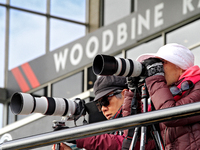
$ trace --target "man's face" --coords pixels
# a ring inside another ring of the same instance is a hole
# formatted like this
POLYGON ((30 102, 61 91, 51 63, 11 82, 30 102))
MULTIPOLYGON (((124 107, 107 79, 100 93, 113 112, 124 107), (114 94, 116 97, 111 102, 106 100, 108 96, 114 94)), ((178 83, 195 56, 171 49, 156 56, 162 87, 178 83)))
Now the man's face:
MULTIPOLYGON (((107 98, 109 102, 109 105, 107 106, 102 106, 101 110, 104 115, 108 120, 112 118, 117 112, 123 103, 124 99, 124 97, 122 93, 120 94, 122 94, 121 97, 122 98, 118 98, 114 95, 115 96, 111 96, 107 98)), ((106 94, 109 95, 113 93, 113 92, 108 93, 110 94, 106 94)))
POLYGON ((163 66, 165 74, 165 78, 167 82, 168 87, 169 86, 178 81, 179 78, 184 71, 184 70, 169 62, 165 60, 163 60, 164 64, 163 62, 163 66))

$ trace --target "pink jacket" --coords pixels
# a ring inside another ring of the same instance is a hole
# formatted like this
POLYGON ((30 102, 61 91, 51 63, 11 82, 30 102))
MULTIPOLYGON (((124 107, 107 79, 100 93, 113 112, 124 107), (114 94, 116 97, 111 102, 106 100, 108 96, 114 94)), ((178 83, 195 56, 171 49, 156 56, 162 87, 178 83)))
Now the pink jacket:
MULTIPOLYGON (((185 80, 190 80, 195 84, 193 89, 186 91, 180 98, 175 100, 166 84, 166 81, 164 77, 159 75, 155 76, 148 77, 146 80, 146 84, 152 101, 154 105, 156 110, 167 108, 200 101, 200 70, 198 66, 194 66, 185 71, 186 72, 179 78, 185 80)), ((170 121, 160 123, 160 125, 161 135, 164 142, 165 148, 165 150, 195 150, 200 149, 200 116, 191 116, 193 117, 189 117, 170 121)))

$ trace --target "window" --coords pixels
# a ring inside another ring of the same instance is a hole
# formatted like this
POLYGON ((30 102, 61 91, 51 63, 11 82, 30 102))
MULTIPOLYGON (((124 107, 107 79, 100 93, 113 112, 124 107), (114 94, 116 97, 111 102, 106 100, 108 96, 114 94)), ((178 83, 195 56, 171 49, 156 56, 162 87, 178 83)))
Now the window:
POLYGON ((8 113, 8 117, 7 124, 10 124, 16 121, 16 115, 13 114, 10 108, 10 104, 9 103, 7 107, 8 113))
POLYGON ((124 17, 129 15, 131 12, 131 0, 104 0, 104 26, 112 23, 124 17))
POLYGON ((120 53, 116 55, 113 57, 123 58, 123 57, 122 53, 120 53))
POLYGON ((24 9, 28 9, 34 11, 36 11, 44 13, 46 12, 46 0, 27 0, 29 1, 25 0, 10 0, 10 5, 12 6, 19 7, 24 9))
POLYGON ((0 20, 3 20, 1 21, 0 22, 0 64, 2 64, 0 68, 0 87, 4 87, 4 68, 5 56, 4 58, 5 54, 5 29, 4 31, 5 27, 5 21, 4 23, 5 19, 5 8, 0 6, 0 20))
POLYGON ((200 30, 198 30, 198 29, 200 25, 200 20, 196 20, 198 21, 193 22, 178 29, 171 32, 166 35, 167 41, 167 43, 177 43, 183 45, 187 47, 191 46, 199 42, 200 42, 200 30))
MULTIPOLYGON (((50 51, 69 43, 85 35, 86 33, 86 25, 85 25, 87 16, 86 15, 86 0, 59 0, 61 1, 53 0, 7 0, 0 0, 1 5, 0 6, 0 62, 0 87, 4 87, 4 74, 5 58, 5 51, 9 51, 8 62, 9 65, 8 68, 10 70, 21 65, 26 62, 30 61, 47 53, 50 51), (9 23, 9 35, 6 35, 6 23, 9 23), (8 16, 9 22, 6 22, 6 9, 8 9, 8 16), (7 41, 9 50, 4 48, 8 47, 5 45, 7 41), (50 10, 50 17, 46 11, 50 10), (7 3, 8 1, 8 6, 2 6, 7 3), (5 37, 10 38, 6 41, 5 37), (47 6, 48 3, 51 6, 47 6)), ((54 91, 53 92, 54 96, 60 97, 64 97, 69 98, 83 92, 83 72, 80 72, 61 81, 56 83, 52 86, 54 91), (64 87, 65 89, 61 88, 64 87)), ((9 106, 7 106, 8 113, 4 115, 8 118, 6 123, 10 124, 27 116, 28 115, 21 115, 17 116, 12 113, 9 106)), ((47 96, 47 88, 45 88, 31 93, 38 96, 47 96)), ((0 120, 2 120, 2 114, 3 110, 2 105, 0 105, 0 120)), ((89 78, 93 80, 94 75, 89 78)), ((1 129, 1 123, 0 126, 1 129)))
POLYGON ((43 88, 32 93, 31 94, 35 96, 47 96, 47 87, 46 87, 44 88, 43 88))
POLYGON ((86 27, 82 25, 77 24, 68 22, 55 19, 51 19, 50 22, 50 49, 51 51, 56 49, 57 48, 69 43, 85 35, 85 33, 86 27))
POLYGON ((66 78, 53 84, 52 87, 52 97, 65 98, 67 99, 72 97, 83 92, 83 72, 80 72, 76 74, 66 78))
POLYGON ((87 89, 89 89, 93 88, 94 84, 94 82, 95 82, 97 78, 95 74, 94 75, 93 70, 91 66, 89 69, 88 67, 88 72, 87 79, 88 77, 87 81, 88 79, 87 84, 87 89))
MULTIPOLYGON (((4 85, 4 68, 5 56, 4 58, 5 54, 5 29, 4 31, 5 27, 5 22, 3 20, 5 20, 5 8, 4 8, 0 6, 0 20, 1 20, 3 21, 0 21, 0 65, 1 63, 0 72, 0 87, 2 87, 3 89, 4 85)), ((0 104, 0 122, 3 118, 3 114, 2 116, 3 110, 3 106, 4 105, 0 104)), ((2 127, 2 123, 0 123, 0 128, 2 127)))
POLYGON ((0 0, 0 3, 6 3, 6 0, 0 0))
POLYGON ((162 38, 160 37, 155 39, 142 44, 127 51, 126 56, 126 58, 133 59, 131 60, 136 60, 139 55, 146 53, 156 53, 158 50, 162 45, 162 38))
POLYGON ((24 63, 42 55, 45 54, 45 17, 40 16, 15 10, 11 10, 10 15, 10 30, 9 41, 10 39, 9 46, 9 69, 11 69, 24 63))
POLYGON ((195 60, 194 64, 200 66, 200 47, 196 47, 198 48, 192 49, 192 53, 194 54, 195 60))
POLYGON ((86 0, 55 0, 51 0, 51 7, 50 5, 51 15, 52 15, 69 19, 81 22, 86 22, 86 0))

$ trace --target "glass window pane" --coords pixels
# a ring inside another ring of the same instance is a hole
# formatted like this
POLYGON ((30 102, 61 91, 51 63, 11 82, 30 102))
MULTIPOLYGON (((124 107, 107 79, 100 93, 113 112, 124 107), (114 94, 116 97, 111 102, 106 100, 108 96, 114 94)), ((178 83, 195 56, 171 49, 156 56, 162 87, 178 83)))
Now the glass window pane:
POLYGON ((3 104, 0 104, 0 128, 2 128, 2 124, 3 116, 3 104))
POLYGON ((47 87, 43 88, 32 93, 32 95, 36 96, 40 96, 38 97, 43 96, 47 96, 47 87))
POLYGON ((29 116, 30 115, 32 115, 30 114, 28 115, 17 115, 16 118, 17 116, 17 120, 16 121, 20 120, 29 116))
POLYGON ((10 39, 9 46, 9 69, 11 69, 33 59, 42 55, 45 54, 45 24, 46 18, 44 17, 28 13, 20 12, 22 11, 11 10, 10 15, 10 32, 9 41, 10 39))
POLYGON ((15 122, 15 116, 17 116, 13 114, 10 107, 10 103, 8 106, 8 124, 10 124, 14 122, 15 122))
POLYGON ((94 88, 93 87, 95 80, 96 82, 97 77, 94 73, 92 67, 88 68, 88 74, 87 79, 88 77, 87 81, 88 79, 87 88, 88 89, 94 88))
POLYGON ((105 0, 104 3, 104 25, 107 25, 113 23, 113 22, 118 20, 124 17, 129 15, 131 12, 131 0, 105 0))
POLYGON ((53 84, 52 87, 52 97, 65 98, 67 99, 72 97, 83 92, 83 72, 80 72, 76 74, 60 81, 53 84))
POLYGON ((51 4, 50 8, 51 12, 51 15, 56 15, 54 16, 62 17, 68 19, 74 20, 82 22, 86 22, 86 0, 55 0, 51 0, 51 4))
POLYGON ((182 27, 167 34, 166 39, 167 37, 167 43, 176 43, 181 44, 187 47, 191 46, 199 42, 200 40, 200 32, 199 28, 200 24, 200 20, 198 20, 194 22, 182 27))
MULTIPOLYGON (((2 87, 3 89, 4 85, 4 67, 5 63, 4 65, 5 57, 4 58, 5 54, 5 8, 0 6, 0 20, 3 20, 1 21, 0 22, 0 87, 2 87)), ((3 106, 4 105, 0 104, 0 128, 2 128, 3 112, 3 106)), ((2 1, 0 0, 0 2, 4 2, 2 1)))
POLYGON ((40 12, 45 13, 46 11, 46 0, 10 0, 10 5, 12 6, 19 7, 25 9, 27 9, 40 12))
POLYGON ((132 49, 128 50, 126 54, 127 54, 126 57, 133 60, 136 60, 137 57, 142 54, 147 53, 156 53, 158 50, 162 45, 162 38, 160 37, 158 38, 157 38, 148 42, 142 44, 132 49))
POLYGON ((123 58, 123 57, 122 53, 116 55, 113 57, 116 57, 123 58))
POLYGON ((4 65, 5 58, 4 55, 5 57, 5 8, 0 6, 0 21, 1 19, 0 24, 0 87, 4 87, 4 67, 5 63, 4 65))
POLYGON ((6 3, 6 0, 0 0, 0 3, 6 3))
POLYGON ((198 47, 194 49, 193 48, 192 53, 193 53, 195 57, 195 61, 194 64, 200 66, 200 47, 198 47))
POLYGON ((68 22, 62 21, 55 19, 51 19, 50 22, 50 49, 51 51, 54 50, 59 47, 64 45, 65 44, 69 43, 85 35, 85 26, 68 22))

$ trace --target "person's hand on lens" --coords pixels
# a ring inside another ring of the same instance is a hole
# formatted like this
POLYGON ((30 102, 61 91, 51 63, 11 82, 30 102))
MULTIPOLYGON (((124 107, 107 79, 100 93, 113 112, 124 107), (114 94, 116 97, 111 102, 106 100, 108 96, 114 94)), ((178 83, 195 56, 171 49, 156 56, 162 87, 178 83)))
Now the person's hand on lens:
MULTIPOLYGON (((60 150, 71 150, 73 149, 69 146, 63 143, 60 143, 60 150)), ((54 144, 52 148, 52 150, 56 150, 55 147, 56 149, 56 144, 54 144)))
POLYGON ((145 73, 147 77, 153 76, 156 75, 162 75, 164 76, 163 61, 161 59, 157 58, 149 58, 145 60, 141 63, 146 67, 146 73, 145 73))

